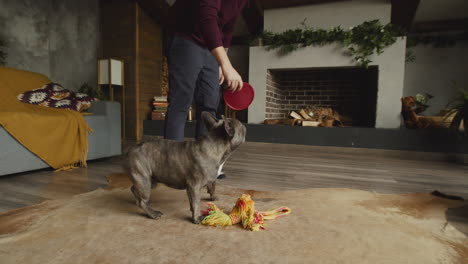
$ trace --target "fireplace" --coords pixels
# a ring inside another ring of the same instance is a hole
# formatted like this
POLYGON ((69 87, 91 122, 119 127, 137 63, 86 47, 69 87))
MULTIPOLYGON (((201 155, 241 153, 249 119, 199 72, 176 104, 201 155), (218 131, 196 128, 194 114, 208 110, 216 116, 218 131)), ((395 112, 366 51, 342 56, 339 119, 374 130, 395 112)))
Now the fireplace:
POLYGON ((249 82, 255 89, 256 96, 248 112, 248 122, 255 124, 264 124, 266 119, 282 118, 287 110, 296 110, 304 106, 319 104, 335 106, 338 113, 344 116, 349 115, 353 126, 357 126, 381 128, 400 128, 401 98, 403 94, 403 88, 406 39, 402 38, 386 49, 384 53, 371 57, 372 62, 368 69, 357 67, 355 62, 342 54, 343 48, 338 44, 333 44, 322 46, 313 46, 301 48, 287 55, 280 55, 274 50, 269 50, 261 46, 250 46, 249 69, 249 82), (321 79, 314 79, 317 74, 321 79))
POLYGON ((369 68, 357 67, 334 67, 312 68, 290 69, 272 69, 267 71, 265 115, 265 119, 288 119, 290 111, 298 111, 302 109, 311 109, 319 107, 332 109, 338 113, 341 118, 342 124, 346 126, 375 127, 377 99, 378 77, 378 67, 374 66, 369 68))

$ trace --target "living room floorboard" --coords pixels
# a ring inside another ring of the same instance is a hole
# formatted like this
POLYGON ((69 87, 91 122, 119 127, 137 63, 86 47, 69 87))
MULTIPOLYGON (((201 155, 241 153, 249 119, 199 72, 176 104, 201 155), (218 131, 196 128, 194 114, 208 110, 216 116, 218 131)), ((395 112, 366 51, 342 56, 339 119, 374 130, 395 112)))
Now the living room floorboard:
MULTIPOLYGON (((217 182, 239 188, 261 190, 288 190, 306 188, 351 188, 386 193, 429 192, 436 190, 448 194, 468 198, 468 164, 442 161, 451 158, 449 154, 402 151, 309 146, 246 142, 230 159, 224 168, 228 178, 217 182)), ((0 177, 0 213, 17 208, 35 204, 44 200, 64 198, 107 186, 106 176, 115 173, 122 173, 122 156, 89 162, 87 169, 83 168, 56 173, 49 169, 0 177)))

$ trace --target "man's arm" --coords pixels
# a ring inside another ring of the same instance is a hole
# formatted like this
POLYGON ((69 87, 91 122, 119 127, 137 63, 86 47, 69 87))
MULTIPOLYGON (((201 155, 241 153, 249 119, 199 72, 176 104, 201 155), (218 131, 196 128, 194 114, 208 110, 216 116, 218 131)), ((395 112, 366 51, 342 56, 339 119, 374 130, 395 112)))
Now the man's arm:
POLYGON ((221 0, 200 0, 198 12, 199 23, 200 25, 200 30, 204 40, 207 46, 210 51, 218 47, 223 46, 222 37, 221 33, 218 26, 218 13, 221 7, 221 0))
POLYGON ((233 68, 225 50, 223 40, 218 25, 218 13, 221 7, 221 0, 200 0, 198 14, 201 32, 207 46, 215 57, 219 64, 222 72, 230 90, 235 91, 242 89, 242 79, 235 69, 233 68))
MULTIPOLYGON (((224 81, 224 76, 221 66, 219 66, 219 85, 222 85, 224 81)), ((225 52, 228 53, 228 48, 225 48, 225 52)))
POLYGON ((228 86, 231 91, 237 91, 241 89, 242 89, 243 83, 241 76, 238 73, 233 67, 227 55, 227 54, 226 50, 222 47, 217 47, 211 51, 213 55, 214 55, 220 66, 226 82, 227 82, 228 86))

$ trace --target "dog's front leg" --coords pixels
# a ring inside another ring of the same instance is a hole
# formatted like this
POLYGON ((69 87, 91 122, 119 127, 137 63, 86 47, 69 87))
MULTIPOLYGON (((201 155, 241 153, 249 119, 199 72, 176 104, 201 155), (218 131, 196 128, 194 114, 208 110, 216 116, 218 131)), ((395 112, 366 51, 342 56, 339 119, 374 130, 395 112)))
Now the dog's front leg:
POLYGON ((214 181, 212 182, 207 184, 207 188, 208 192, 210 195, 210 197, 211 201, 215 201, 217 200, 217 196, 215 195, 215 191, 216 181, 214 181))
POLYGON ((198 225, 201 221, 200 203, 201 199, 201 189, 200 185, 196 184, 197 185, 189 185, 187 189, 187 193, 189 198, 191 210, 192 212, 192 222, 198 225))

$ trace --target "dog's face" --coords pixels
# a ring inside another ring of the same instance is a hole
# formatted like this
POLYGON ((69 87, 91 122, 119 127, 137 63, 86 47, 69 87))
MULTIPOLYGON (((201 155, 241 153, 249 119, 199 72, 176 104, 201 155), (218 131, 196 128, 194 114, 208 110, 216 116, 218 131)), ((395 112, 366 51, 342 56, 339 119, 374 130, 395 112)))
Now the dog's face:
POLYGON ((234 149, 240 145, 245 142, 246 131, 246 127, 239 121, 235 119, 222 117, 224 118, 220 120, 216 119, 213 115, 208 112, 202 112, 202 118, 210 134, 220 137, 222 137, 230 143, 232 149, 234 149))
POLYGON ((415 97, 410 96, 408 97, 402 97, 401 102, 402 100, 402 105, 404 110, 410 110, 416 107, 416 102, 414 98, 415 97))

